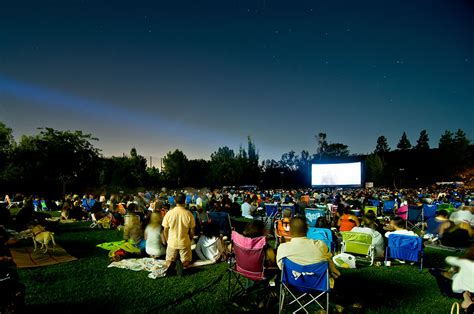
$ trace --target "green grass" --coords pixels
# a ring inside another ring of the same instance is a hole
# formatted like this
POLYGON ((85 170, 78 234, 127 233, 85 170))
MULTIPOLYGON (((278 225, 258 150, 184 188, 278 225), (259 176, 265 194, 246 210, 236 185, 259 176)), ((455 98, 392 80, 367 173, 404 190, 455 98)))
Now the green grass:
MULTIPOLYGON (((26 296, 27 312, 59 311, 65 313, 94 312, 145 313, 209 313, 238 312, 239 308, 233 307, 226 301, 227 289, 227 263, 223 263, 191 270, 183 277, 169 277, 152 280, 147 277, 148 272, 136 272, 114 268, 107 268, 109 263, 108 252, 96 247, 97 244, 121 239, 123 233, 113 230, 89 229, 89 222, 61 225, 55 231, 56 241, 71 254, 78 257, 78 261, 34 269, 19 269, 20 279, 26 286, 26 296)), ((404 265, 394 265, 390 267, 365 267, 354 270, 343 270, 343 274, 336 284, 335 290, 331 297, 331 304, 340 304, 347 308, 352 304, 357 302, 362 304, 367 313, 447 313, 454 300, 442 297, 432 276, 425 270, 420 274, 416 266, 404 265)), ((450 253, 426 249, 426 268, 435 266, 444 267, 444 258, 450 253)), ((250 304, 241 304, 248 308, 250 304)), ((274 310, 278 309, 275 301, 274 310)))

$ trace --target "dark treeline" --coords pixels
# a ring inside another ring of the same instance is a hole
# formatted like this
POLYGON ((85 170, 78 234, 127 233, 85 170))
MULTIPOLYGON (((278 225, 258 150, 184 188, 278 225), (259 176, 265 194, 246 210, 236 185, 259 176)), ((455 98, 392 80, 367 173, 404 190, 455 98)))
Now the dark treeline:
POLYGON ((209 160, 199 159, 190 159, 180 150, 170 151, 163 159, 163 170, 147 167, 147 160, 132 147, 129 156, 115 157, 103 157, 98 149, 93 144, 97 139, 80 131, 62 131, 41 127, 36 135, 21 137, 18 142, 14 141, 11 128, 0 122, 0 192, 13 193, 17 192, 53 195, 57 195, 67 192, 81 193, 95 191, 109 191, 145 189, 154 189, 162 187, 212 187, 254 185, 264 188, 293 188, 310 186, 311 163, 363 161, 364 165, 364 181, 371 181, 377 186, 392 186, 403 187, 432 184, 437 181, 456 180, 463 180, 462 171, 473 165, 474 147, 461 129, 454 133, 446 131, 440 139, 438 148, 430 148, 428 135, 424 129, 414 147, 404 132, 395 150, 391 151, 384 136, 378 138, 374 152, 368 155, 351 155, 347 145, 339 143, 328 143, 326 133, 319 133, 315 138, 316 154, 311 154, 304 149, 299 155, 293 151, 283 154, 280 160, 267 160, 259 161, 259 154, 254 142, 248 137, 247 147, 242 147, 236 152, 228 147, 220 147, 211 155, 209 160))

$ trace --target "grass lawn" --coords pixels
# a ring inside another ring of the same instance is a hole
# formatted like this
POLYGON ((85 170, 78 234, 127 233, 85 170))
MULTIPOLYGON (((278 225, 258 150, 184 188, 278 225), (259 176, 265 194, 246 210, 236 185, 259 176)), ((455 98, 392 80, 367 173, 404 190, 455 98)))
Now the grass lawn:
MULTIPOLYGON (((74 223, 59 226, 55 233, 56 241, 79 260, 67 263, 33 269, 19 269, 20 279, 26 286, 26 304, 28 313, 49 311, 67 313, 79 312, 162 313, 211 313, 238 312, 239 308, 231 305, 226 301, 227 291, 227 263, 223 263, 190 270, 184 277, 171 277, 149 280, 147 272, 136 272, 114 268, 106 268, 109 263, 108 252, 95 246, 100 243, 122 239, 122 232, 111 230, 89 229, 89 223, 74 223)), ((444 267, 444 257, 454 253, 425 249, 425 269, 419 274, 417 266, 403 265, 392 265, 392 267, 365 267, 353 270, 342 270, 343 275, 336 284, 336 288, 331 297, 331 304, 342 304, 347 310, 352 303, 360 302, 367 313, 448 313, 454 300, 441 296, 435 281, 427 271, 428 267, 444 267)), ((275 303, 274 310, 279 307, 275 303)))

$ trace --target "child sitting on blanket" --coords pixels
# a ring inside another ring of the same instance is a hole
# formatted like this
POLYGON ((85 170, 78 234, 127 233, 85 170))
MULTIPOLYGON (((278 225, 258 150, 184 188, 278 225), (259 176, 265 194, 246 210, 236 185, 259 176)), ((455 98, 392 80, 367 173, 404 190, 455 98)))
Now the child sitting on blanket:
POLYGON ((196 245, 195 251, 201 261, 202 260, 216 262, 220 260, 224 252, 224 244, 222 238, 219 237, 219 226, 214 223, 208 223, 203 225, 203 233, 200 237, 196 245))
POLYGON ((144 236, 146 243, 146 253, 152 257, 152 258, 156 258, 165 254, 166 253, 166 249, 163 244, 164 242, 164 238, 162 232, 162 223, 163 219, 162 215, 158 212, 152 212, 150 218, 150 222, 147 226, 145 230, 144 236))
POLYGON ((140 218, 138 215, 134 214, 130 214, 127 218, 125 225, 124 232, 124 239, 129 241, 133 243, 135 246, 141 250, 145 250, 145 246, 144 233, 140 222, 140 218))

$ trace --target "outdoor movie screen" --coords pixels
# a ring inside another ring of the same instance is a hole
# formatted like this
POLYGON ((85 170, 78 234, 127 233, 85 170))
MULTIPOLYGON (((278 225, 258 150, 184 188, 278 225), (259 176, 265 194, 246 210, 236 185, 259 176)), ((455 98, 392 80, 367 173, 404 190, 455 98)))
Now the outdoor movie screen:
POLYGON ((355 162, 353 163, 323 164, 312 164, 311 181, 312 186, 328 186, 349 185, 356 186, 361 185, 361 162, 355 162))

